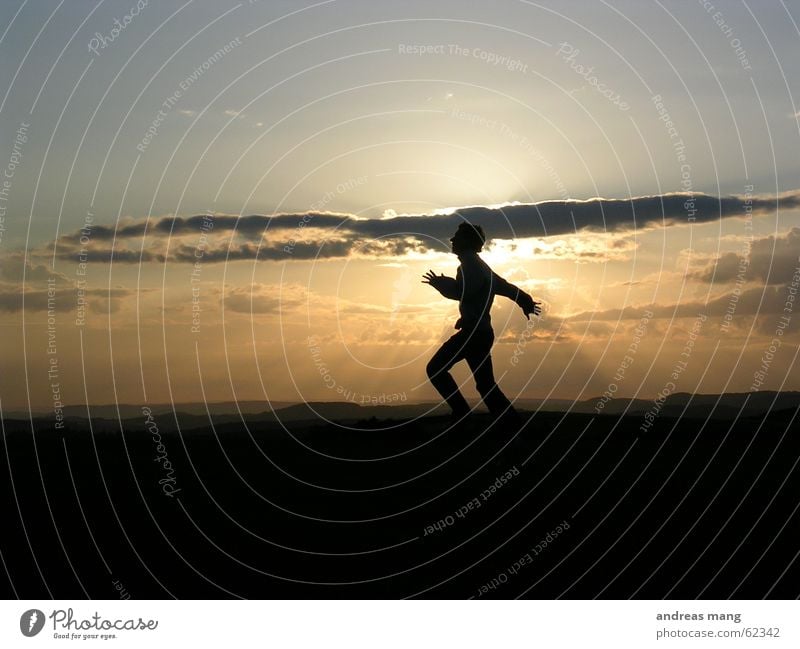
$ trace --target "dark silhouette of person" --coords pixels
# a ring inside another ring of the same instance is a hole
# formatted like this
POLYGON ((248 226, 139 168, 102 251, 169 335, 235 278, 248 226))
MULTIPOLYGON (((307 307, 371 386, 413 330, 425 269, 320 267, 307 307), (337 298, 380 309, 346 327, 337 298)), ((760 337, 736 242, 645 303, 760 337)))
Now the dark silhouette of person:
POLYGON ((450 369, 459 361, 466 360, 474 377, 477 389, 487 407, 493 415, 511 423, 519 423, 519 417, 512 405, 496 383, 491 360, 491 349, 494 342, 494 332, 491 325, 490 312, 495 294, 512 299, 521 309, 529 320, 530 314, 539 315, 541 311, 539 304, 528 294, 496 274, 479 256, 486 239, 483 229, 477 225, 462 222, 451 239, 452 253, 458 256, 460 263, 455 278, 437 275, 431 269, 424 275, 423 283, 429 284, 447 298, 459 301, 460 316, 454 327, 459 331, 445 342, 429 361, 426 370, 430 381, 451 408, 453 420, 460 421, 470 412, 470 408, 450 373, 450 369))

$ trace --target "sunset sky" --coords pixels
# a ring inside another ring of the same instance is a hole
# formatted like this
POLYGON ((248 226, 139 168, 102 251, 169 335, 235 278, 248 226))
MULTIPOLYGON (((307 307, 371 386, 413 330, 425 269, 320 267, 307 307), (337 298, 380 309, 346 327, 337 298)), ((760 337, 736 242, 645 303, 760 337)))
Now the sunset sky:
MULTIPOLYGON (((800 291, 800 3, 796 1, 478 1, 172 2, 30 0, 0 3, 0 285, 2 410, 50 410, 57 390, 63 404, 152 403, 231 400, 397 402, 434 400, 423 369, 438 345, 452 333, 458 306, 419 281, 428 268, 454 276, 458 260, 447 252, 447 239, 463 217, 482 225, 491 240, 483 256, 496 272, 545 303, 544 316, 529 323, 513 303, 497 297, 492 315, 497 341, 493 356, 497 375, 509 398, 590 399, 613 387, 616 395, 653 398, 671 382, 678 393, 800 389, 798 362, 800 291)), ((471 399, 476 395, 465 366, 455 371, 471 399)))

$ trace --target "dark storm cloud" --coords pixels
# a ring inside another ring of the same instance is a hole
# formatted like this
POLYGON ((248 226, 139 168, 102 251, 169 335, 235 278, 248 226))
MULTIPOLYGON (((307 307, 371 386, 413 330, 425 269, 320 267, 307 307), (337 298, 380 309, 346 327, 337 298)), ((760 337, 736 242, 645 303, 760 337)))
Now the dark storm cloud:
MULTIPOLYGON (((427 248, 417 240, 409 239, 372 241, 339 239, 327 239, 319 241, 288 243, 273 245, 246 243, 201 248, 194 246, 182 244, 173 248, 168 255, 169 262, 184 263, 217 263, 247 260, 282 261, 342 258, 350 255, 371 256, 399 256, 413 251, 424 252, 427 248)), ((141 252, 137 250, 115 249, 113 253, 113 262, 134 264, 151 261, 163 262, 166 258, 164 254, 147 251, 141 252)), ((111 248, 94 248, 89 251, 84 261, 108 263, 112 256, 111 248)), ((60 259, 76 261, 75 251, 64 251, 57 254, 60 259)))
MULTIPOLYGON (((348 214, 314 212, 271 215, 165 217, 151 221, 146 229, 148 234, 176 236, 205 233, 211 236, 215 232, 234 232, 247 239, 258 240, 263 236, 266 245, 241 244, 206 252, 203 259, 208 262, 243 259, 257 259, 274 260, 343 257, 353 254, 401 254, 410 250, 446 250, 448 239, 460 223, 466 220, 483 227, 489 238, 507 239, 563 235, 578 232, 627 232, 638 229, 715 221, 721 218, 742 217, 748 210, 754 215, 773 213, 779 207, 783 209, 800 208, 800 189, 773 197, 745 196, 716 197, 703 194, 676 193, 620 199, 597 198, 583 201, 549 201, 493 207, 476 206, 459 208, 450 214, 403 215, 390 218, 361 219, 348 214), (309 229, 329 231, 332 241, 290 244, 291 252, 286 252, 286 239, 303 239, 303 232, 309 229)), ((97 225, 92 232, 92 241, 141 237, 145 232, 145 222, 123 224, 117 229, 97 225)), ((190 246, 182 246, 169 256, 180 262, 195 262, 197 258, 190 246)), ((74 245, 74 234, 63 237, 65 245, 74 245)))
MULTIPOLYGON (((402 216, 392 219, 358 221, 349 225, 354 231, 373 236, 387 236, 395 232, 408 232, 446 241, 459 223, 465 220, 482 226, 489 237, 506 239, 570 234, 580 231, 604 231, 621 232, 650 227, 709 222, 717 219, 744 215, 745 198, 736 196, 719 198, 702 194, 675 193, 658 196, 637 197, 630 199, 593 199, 585 201, 548 201, 539 203, 511 205, 500 208, 480 207, 465 207, 448 216, 402 216)), ((776 209, 777 200, 753 197, 752 208, 754 214, 764 214, 776 209)), ((800 207, 800 191, 781 196, 780 205, 785 209, 800 207)))

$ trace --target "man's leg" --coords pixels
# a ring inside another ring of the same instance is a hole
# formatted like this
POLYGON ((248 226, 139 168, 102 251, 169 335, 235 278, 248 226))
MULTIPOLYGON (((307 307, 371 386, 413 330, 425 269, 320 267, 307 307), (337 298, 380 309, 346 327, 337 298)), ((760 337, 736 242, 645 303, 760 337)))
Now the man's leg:
POLYGON ((467 414, 470 410, 469 405, 461 394, 455 381, 449 372, 453 365, 464 358, 467 338, 459 333, 447 340, 433 356, 426 367, 427 376, 440 395, 444 398, 456 417, 467 414))
POLYGON ((494 341, 494 336, 483 336, 477 339, 470 345, 466 358, 475 379, 476 387, 489 411, 496 416, 514 417, 517 413, 510 402, 500 389, 495 380, 491 357, 491 348, 494 341))

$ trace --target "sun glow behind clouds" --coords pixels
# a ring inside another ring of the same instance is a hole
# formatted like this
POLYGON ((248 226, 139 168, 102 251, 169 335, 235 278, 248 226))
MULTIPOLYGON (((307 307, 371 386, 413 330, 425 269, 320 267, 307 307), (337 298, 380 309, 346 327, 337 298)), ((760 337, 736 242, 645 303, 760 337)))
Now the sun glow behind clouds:
POLYGON ((491 240, 482 254, 483 258, 490 264, 504 265, 524 260, 528 261, 547 260, 571 261, 575 263, 603 263, 611 261, 625 261, 632 259, 638 246, 635 236, 623 236, 599 233, 571 235, 554 239, 532 238, 512 240, 502 239, 491 240))
POLYGON ((451 215, 461 210, 465 210, 467 209, 481 207, 489 209, 497 209, 501 210, 504 208, 523 204, 518 201, 510 201, 492 204, 474 205, 470 205, 455 207, 448 207, 432 210, 431 214, 438 216, 446 216, 451 215))
POLYGON ((385 209, 382 213, 382 219, 387 220, 399 217, 410 217, 430 215, 437 216, 449 216, 462 210, 474 208, 501 209, 512 206, 522 205, 519 201, 506 202, 455 206, 432 209, 423 214, 418 213, 400 212, 392 208, 385 209))

